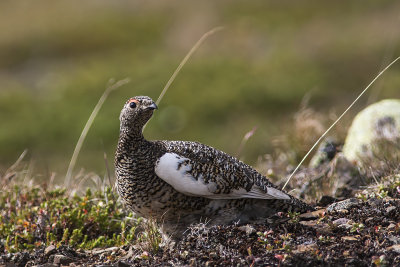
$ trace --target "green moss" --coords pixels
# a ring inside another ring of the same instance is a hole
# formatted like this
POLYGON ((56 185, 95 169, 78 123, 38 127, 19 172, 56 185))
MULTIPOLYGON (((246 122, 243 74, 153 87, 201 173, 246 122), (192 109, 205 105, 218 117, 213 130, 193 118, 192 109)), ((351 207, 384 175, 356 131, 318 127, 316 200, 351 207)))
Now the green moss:
POLYGON ((57 246, 64 244, 74 247, 80 247, 86 249, 90 249, 95 247, 118 246, 131 243, 137 241, 135 231, 141 220, 128 219, 133 215, 127 212, 117 200, 115 193, 109 188, 100 191, 92 192, 89 188, 84 196, 75 196, 68 198, 64 189, 47 190, 38 186, 32 188, 16 186, 11 190, 4 190, 0 193, 1 205, 4 214, 0 218, 0 239, 4 252, 13 252, 53 244, 57 246))

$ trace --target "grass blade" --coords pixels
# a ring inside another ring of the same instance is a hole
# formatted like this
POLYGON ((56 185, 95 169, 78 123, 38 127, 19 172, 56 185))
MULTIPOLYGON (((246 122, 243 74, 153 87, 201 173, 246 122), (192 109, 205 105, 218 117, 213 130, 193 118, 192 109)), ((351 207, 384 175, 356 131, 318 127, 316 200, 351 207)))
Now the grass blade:
POLYGON ((156 102, 157 106, 158 105, 164 96, 170 86, 175 79, 177 75, 188 60, 191 56, 207 38, 213 34, 225 28, 223 27, 216 27, 209 31, 204 34, 203 35, 195 44, 183 59, 180 63, 163 89, 158 98, 156 102))
POLYGON ((99 100, 92 112, 82 131, 74 150, 73 154, 70 161, 65 180, 64 184, 66 188, 69 188, 73 171, 76 163, 76 161, 88 132, 92 124, 98 113, 108 96, 111 92, 128 83, 130 81, 127 77, 126 79, 120 80, 108 86, 99 100))
POLYGON ((248 140, 253 136, 256 131, 258 127, 259 126, 254 126, 253 129, 246 133, 242 139, 238 149, 235 155, 236 158, 239 158, 242 151, 248 140))
MULTIPOLYGON (((223 27, 216 27, 202 35, 202 36, 195 44, 186 55, 180 63, 166 84, 156 101, 157 106, 161 101, 170 86, 182 68, 186 63, 191 56, 207 38, 211 35, 225 28, 223 27)), ((143 132, 146 127, 147 123, 146 123, 143 128, 143 132)))

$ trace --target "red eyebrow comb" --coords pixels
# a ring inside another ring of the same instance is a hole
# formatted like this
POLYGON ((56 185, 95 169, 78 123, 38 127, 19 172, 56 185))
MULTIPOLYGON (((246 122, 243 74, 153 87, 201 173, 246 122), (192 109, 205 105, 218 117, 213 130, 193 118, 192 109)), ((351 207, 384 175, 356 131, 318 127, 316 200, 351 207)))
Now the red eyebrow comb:
POLYGON ((128 101, 128 103, 135 102, 135 103, 139 103, 139 101, 138 100, 134 98, 130 98, 128 101))

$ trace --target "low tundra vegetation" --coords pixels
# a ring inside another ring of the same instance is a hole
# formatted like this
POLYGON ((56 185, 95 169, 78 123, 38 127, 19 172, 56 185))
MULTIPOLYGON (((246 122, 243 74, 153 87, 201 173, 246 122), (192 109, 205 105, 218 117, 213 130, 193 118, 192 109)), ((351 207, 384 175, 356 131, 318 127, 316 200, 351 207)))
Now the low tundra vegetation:
POLYGON ((7 253, 33 249, 51 245, 59 246, 66 245, 74 248, 91 249, 99 247, 109 247, 143 243, 151 238, 154 243, 159 244, 161 239, 159 234, 154 232, 154 228, 146 226, 142 218, 136 218, 124 207, 111 187, 105 187, 101 190, 97 190, 93 192, 89 187, 84 194, 69 196, 65 188, 50 189, 43 186, 30 186, 14 183, 9 187, 4 187, 0 192, 0 208, 1 212, 0 223, 0 251, 7 253), (149 234, 142 229, 149 229, 153 231, 149 234))

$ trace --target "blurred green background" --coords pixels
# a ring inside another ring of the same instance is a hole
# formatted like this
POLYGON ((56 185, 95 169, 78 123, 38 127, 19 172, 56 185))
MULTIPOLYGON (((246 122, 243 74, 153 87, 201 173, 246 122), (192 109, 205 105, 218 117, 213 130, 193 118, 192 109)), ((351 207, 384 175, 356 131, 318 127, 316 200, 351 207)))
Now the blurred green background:
MULTIPOLYGON (((245 133, 257 126, 257 130, 242 152, 242 157, 248 164, 254 164, 257 156, 272 152, 271 138, 282 134, 293 121, 293 114, 297 111, 304 96, 310 94, 309 106, 328 116, 330 112, 342 112, 383 67, 400 54, 400 2, 395 0, 331 1, 112 1, 99 0, 74 2, 64 1, 0 1, 0 171, 5 171, 26 148, 38 172, 56 172, 61 176, 65 173, 76 142, 91 112, 111 78, 118 80, 129 77, 132 81, 110 95, 91 128, 78 160, 76 171, 82 168, 102 174, 106 171, 102 152, 107 153, 111 166, 118 137, 120 109, 128 97, 139 95, 147 95, 156 99, 178 64, 193 45, 205 32, 216 26, 226 26, 225 30, 210 37, 193 56, 172 85, 144 134, 150 139, 195 140, 235 154, 245 133)), ((353 114, 369 103, 384 98, 400 98, 400 64, 397 64, 383 76, 353 110, 353 114)), ((349 123, 353 115, 347 115, 349 119, 342 123, 349 123)))

